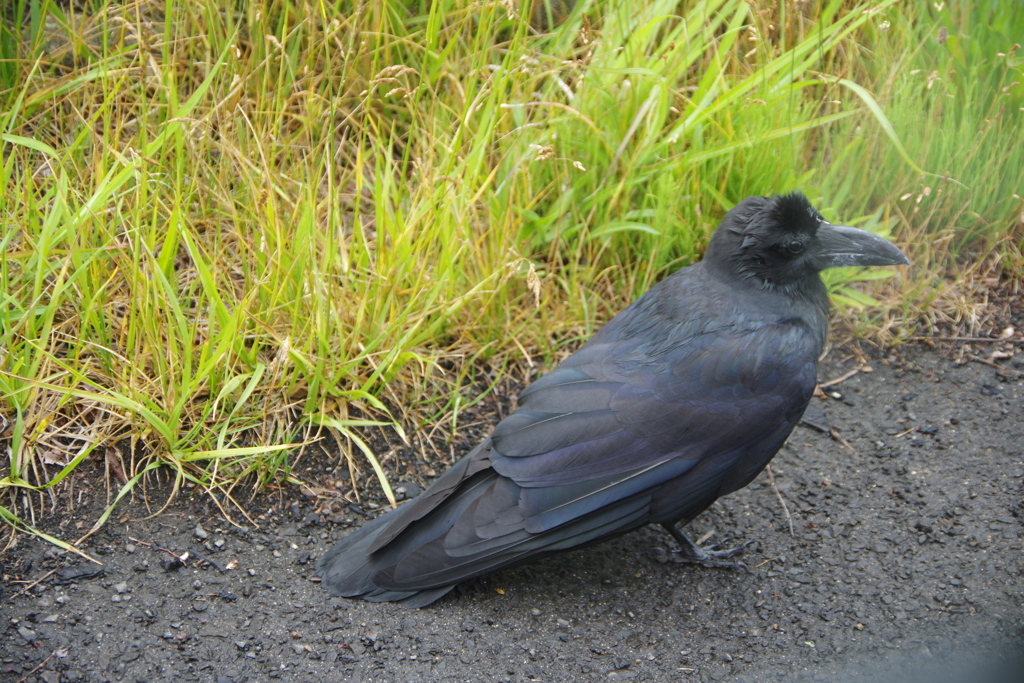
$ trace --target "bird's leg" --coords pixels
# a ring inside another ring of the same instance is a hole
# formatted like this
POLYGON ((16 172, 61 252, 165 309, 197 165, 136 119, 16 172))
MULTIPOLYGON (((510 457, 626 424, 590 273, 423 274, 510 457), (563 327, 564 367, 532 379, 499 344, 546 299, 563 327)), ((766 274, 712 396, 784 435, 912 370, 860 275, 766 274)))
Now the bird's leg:
POLYGON ((718 551, 702 548, 691 541, 675 524, 663 523, 662 527, 677 540, 680 549, 670 552, 661 551, 657 559, 661 562, 691 563, 714 568, 746 568, 746 565, 740 562, 729 562, 723 561, 740 553, 754 541, 750 541, 731 549, 718 551))

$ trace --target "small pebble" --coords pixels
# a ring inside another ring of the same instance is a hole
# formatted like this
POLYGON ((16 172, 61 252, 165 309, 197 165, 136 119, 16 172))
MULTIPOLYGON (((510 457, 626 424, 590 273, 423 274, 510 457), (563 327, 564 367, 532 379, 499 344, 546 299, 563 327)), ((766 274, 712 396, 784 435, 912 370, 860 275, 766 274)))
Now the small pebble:
POLYGON ((418 496, 421 490, 417 482, 401 482, 395 489, 396 496, 400 499, 410 499, 418 496))
POLYGON ((122 594, 128 592, 128 586, 126 582, 118 582, 120 583, 114 584, 113 588, 116 593, 122 594))
POLYGON ((21 626, 17 629, 19 634, 24 639, 29 642, 33 642, 36 638, 36 633, 31 629, 25 626, 21 626))
POLYGON ((194 530, 195 537, 201 540, 205 540, 209 537, 207 533, 200 524, 197 524, 194 530))
POLYGON ((129 553, 130 554, 135 552, 137 548, 134 544, 128 543, 130 544, 126 544, 125 548, 125 552, 129 553))

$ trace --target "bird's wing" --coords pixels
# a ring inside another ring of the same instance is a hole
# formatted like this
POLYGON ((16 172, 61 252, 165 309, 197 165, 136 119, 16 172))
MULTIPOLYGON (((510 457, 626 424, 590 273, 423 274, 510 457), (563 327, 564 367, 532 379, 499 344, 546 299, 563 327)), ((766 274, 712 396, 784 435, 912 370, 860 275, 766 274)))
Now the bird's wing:
POLYGON ((491 467, 525 488, 564 486, 640 473, 667 460, 695 461, 728 455, 764 439, 783 422, 794 421, 803 412, 815 382, 816 347, 807 330, 797 322, 785 322, 753 328, 725 328, 675 338, 671 329, 656 337, 641 335, 586 345, 561 366, 529 387, 520 396, 518 410, 499 424, 492 435, 491 467))
POLYGON ((426 491, 398 509, 389 514, 390 523, 381 530, 367 549, 366 553, 372 553, 384 547, 410 525, 435 509, 451 496, 467 479, 480 472, 490 468, 491 441, 487 439, 460 460, 435 481, 426 491))
POLYGON ((395 522, 373 546, 388 556, 374 577, 375 584, 391 590, 430 589, 534 557, 633 529, 650 521, 661 485, 688 480, 687 472, 700 473, 692 483, 677 487, 671 510, 699 507, 717 498, 730 469, 752 449, 770 457, 799 418, 814 387, 816 350, 799 325, 782 324, 756 329, 719 329, 686 336, 598 336, 562 365, 520 394, 520 407, 496 428, 487 447, 488 469, 480 466, 481 455, 457 466, 434 503, 422 503, 422 510, 397 511, 395 522))

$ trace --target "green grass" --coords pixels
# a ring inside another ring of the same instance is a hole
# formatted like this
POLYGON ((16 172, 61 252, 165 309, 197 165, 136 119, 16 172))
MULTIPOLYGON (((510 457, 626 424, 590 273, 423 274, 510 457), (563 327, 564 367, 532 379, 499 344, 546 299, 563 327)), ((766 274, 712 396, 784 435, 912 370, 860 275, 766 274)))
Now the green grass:
POLYGON ((265 0, 251 3, 89 3, 86 13, 62 12, 54 2, 18 0, 0 30, 0 131, 3 154, 0 214, 0 414, 10 458, 0 486, 8 494, 0 513, 11 526, 24 527, 40 503, 56 504, 65 478, 88 457, 114 464, 110 504, 156 468, 226 494, 291 477, 297 444, 332 433, 341 443, 355 484, 386 483, 389 473, 360 435, 364 427, 392 424, 453 433, 470 398, 457 388, 481 360, 500 370, 530 352, 552 360, 667 273, 696 260, 720 216, 744 196, 803 188, 830 218, 891 232, 912 250, 915 269, 890 280, 848 271, 829 276, 838 304, 890 338, 974 310, 956 280, 995 247, 1000 254, 1020 253, 1022 59, 1010 49, 1024 19, 995 2, 946 7, 883 2, 774 3, 583 0, 555 28, 545 31, 515 4, 436 0, 325 4, 265 0))
POLYGON ((874 92, 910 157, 934 175, 908 173, 899 153, 885 139, 852 118, 834 127, 824 183, 830 198, 853 216, 882 209, 904 244, 914 266, 909 281, 899 283, 888 321, 895 335, 908 335, 917 324, 924 333, 939 321, 977 333, 983 306, 978 276, 981 270, 998 279, 1003 270, 1019 278, 1024 235, 1024 162, 1016 148, 1024 133, 1024 49, 1014 43, 1024 35, 1024 17, 1001 2, 962 3, 919 4, 911 14, 893 14, 889 30, 876 36, 874 50, 886 58, 875 63, 874 92))

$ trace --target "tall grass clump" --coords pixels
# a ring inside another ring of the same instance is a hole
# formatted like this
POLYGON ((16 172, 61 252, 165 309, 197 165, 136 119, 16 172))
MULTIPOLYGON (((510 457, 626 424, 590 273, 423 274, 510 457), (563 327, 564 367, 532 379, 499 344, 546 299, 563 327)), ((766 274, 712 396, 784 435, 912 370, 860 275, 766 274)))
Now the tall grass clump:
POLYGON ((874 92, 908 155, 929 174, 910 172, 896 147, 858 119, 848 119, 836 124, 828 141, 825 185, 833 202, 849 208, 851 215, 881 211, 885 221, 908 247, 914 274, 895 298, 889 322, 897 334, 928 332, 941 323, 978 333, 986 298, 983 290, 1004 273, 1021 273, 1020 255, 1024 239, 1024 157, 1019 152, 1024 130, 1024 15, 1006 3, 987 1, 975 3, 922 3, 893 14, 864 38, 878 56, 873 62, 874 92))
MULTIPOLYGON (((801 187, 864 224, 912 233, 928 226, 904 212, 896 193, 920 183, 920 171, 950 172, 942 196, 953 196, 963 170, 991 148, 963 151, 954 136, 982 119, 965 111, 951 124, 950 104, 907 65, 930 60, 976 59, 920 38, 937 18, 891 0, 806 2, 580 0, 539 5, 453 0, 318 3, 263 0, 249 3, 89 2, 81 13, 54 2, 18 0, 0 31, 0 131, 4 193, 0 194, 0 420, 8 451, 0 513, 14 527, 30 524, 39 505, 70 505, 71 474, 87 459, 105 465, 111 505, 157 469, 211 491, 219 505, 235 496, 237 486, 287 479, 312 483, 324 473, 297 468, 302 443, 332 435, 342 447, 354 496, 369 470, 388 494, 389 466, 367 445, 364 429, 390 426, 417 443, 427 422, 454 433, 458 411, 473 399, 459 388, 480 359, 500 368, 522 353, 554 356, 671 270, 696 260, 721 214, 745 196, 801 187), (940 148, 915 137, 912 93, 935 93, 928 134, 953 136, 940 148), (898 33, 909 47, 891 78, 876 57, 899 52, 898 33), (869 177, 876 165, 891 176, 869 177)), ((984 204, 949 244, 960 244, 1010 204, 984 204)), ((847 273, 832 284, 845 302, 870 302, 847 273)), ((988 103, 989 120, 1006 97, 988 103)), ((989 128, 1010 131, 1007 117, 989 128)))

